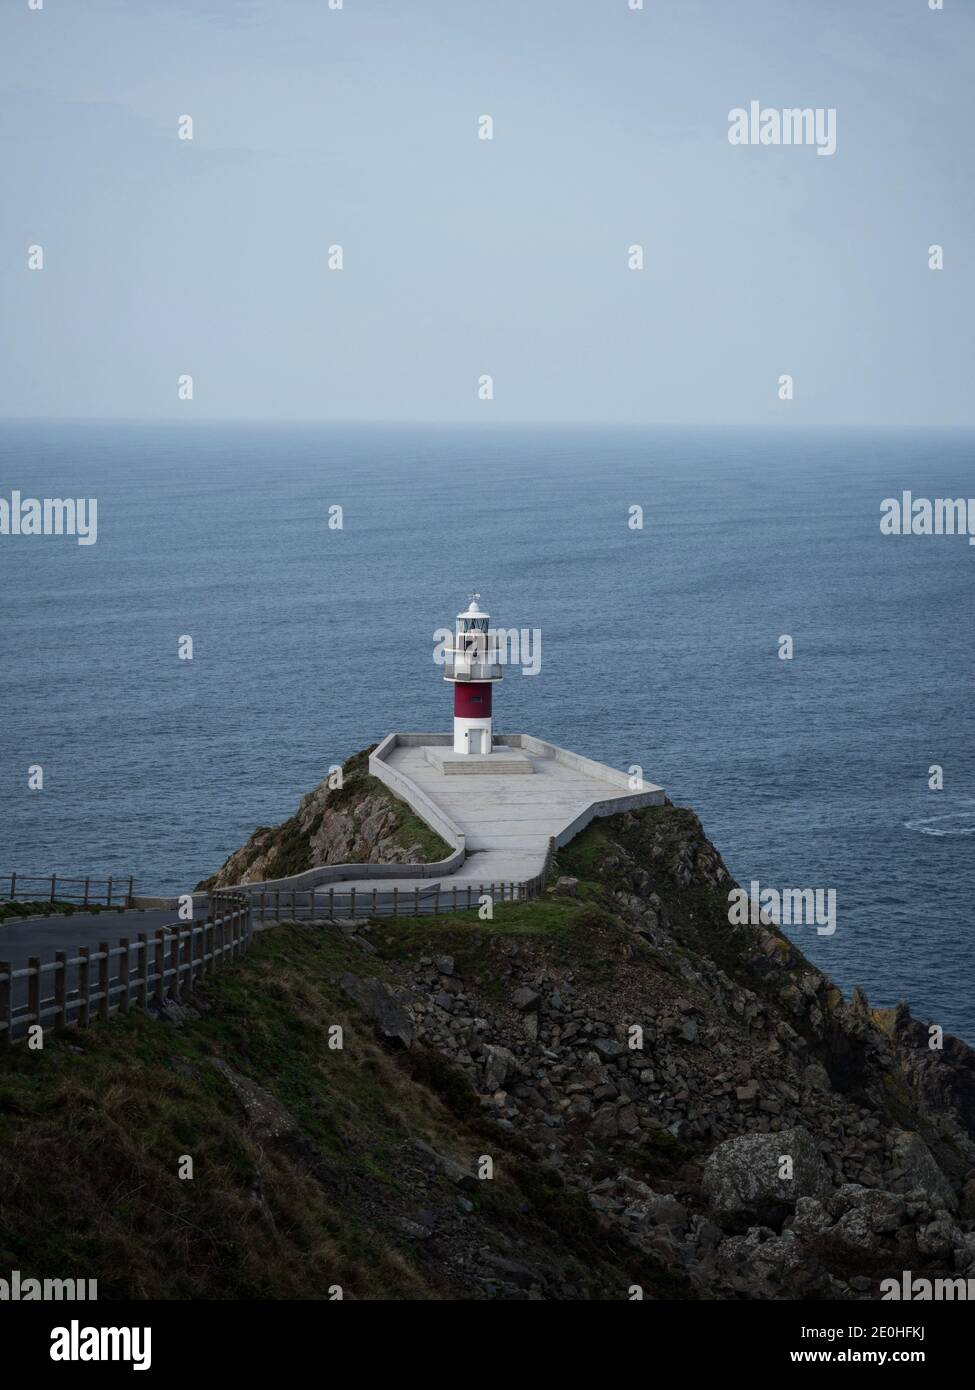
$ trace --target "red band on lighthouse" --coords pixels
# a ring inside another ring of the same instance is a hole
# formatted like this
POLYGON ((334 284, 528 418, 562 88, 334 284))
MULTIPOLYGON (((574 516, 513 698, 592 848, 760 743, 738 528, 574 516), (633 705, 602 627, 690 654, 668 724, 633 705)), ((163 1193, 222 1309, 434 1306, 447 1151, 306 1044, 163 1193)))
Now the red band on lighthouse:
POLYGON ((454 684, 454 717, 471 719, 486 718, 492 715, 492 685, 488 683, 459 683, 454 684))

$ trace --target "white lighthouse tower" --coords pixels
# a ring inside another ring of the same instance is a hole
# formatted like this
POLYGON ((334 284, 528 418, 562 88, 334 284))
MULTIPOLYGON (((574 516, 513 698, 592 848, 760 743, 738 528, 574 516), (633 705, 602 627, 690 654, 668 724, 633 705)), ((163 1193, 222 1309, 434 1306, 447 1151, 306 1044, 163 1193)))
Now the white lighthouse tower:
POLYGON ((467 610, 457 615, 454 645, 447 650, 444 679, 454 685, 453 753, 458 754, 487 755, 491 753, 493 740, 492 699, 493 685, 502 679, 496 634, 491 631, 489 614, 479 608, 480 595, 474 592, 467 610))

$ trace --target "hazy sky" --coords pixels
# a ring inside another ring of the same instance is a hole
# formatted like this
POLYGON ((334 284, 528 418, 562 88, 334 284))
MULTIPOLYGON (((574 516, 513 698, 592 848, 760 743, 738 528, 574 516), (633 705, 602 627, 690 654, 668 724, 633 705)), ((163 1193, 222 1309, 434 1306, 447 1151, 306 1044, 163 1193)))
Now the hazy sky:
POLYGON ((959 424, 974 422, 975 4, 952 0, 936 13, 922 0, 646 0, 642 12, 623 0, 347 0, 337 12, 324 0, 50 0, 7 0, 0 15, 2 194, 0 209, 0 415, 15 416, 217 417, 959 424), (728 112, 755 99, 768 107, 836 107, 837 153, 826 158, 809 147, 731 146, 728 112), (627 248, 642 243, 646 269, 628 270, 627 248), (494 401, 477 400, 480 374, 494 376, 494 401), (944 245, 945 270, 928 270, 930 244, 944 245), (793 374, 795 400, 778 399, 778 377, 793 374), (176 398, 182 373, 194 376, 193 402, 176 398), (344 270, 328 270, 329 245, 344 247, 344 270), (44 270, 28 270, 30 245, 43 245, 44 270), (477 139, 478 117, 493 117, 494 140, 477 139), (177 139, 180 116, 193 116, 194 140, 177 139))

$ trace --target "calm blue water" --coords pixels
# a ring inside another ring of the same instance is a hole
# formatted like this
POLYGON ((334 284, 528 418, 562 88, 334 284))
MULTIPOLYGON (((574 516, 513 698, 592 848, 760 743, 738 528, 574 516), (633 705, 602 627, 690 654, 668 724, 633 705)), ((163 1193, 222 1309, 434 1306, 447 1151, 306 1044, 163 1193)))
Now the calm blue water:
POLYGON ((256 826, 284 819, 329 766, 394 728, 447 729, 451 697, 431 659, 431 638, 477 587, 498 625, 541 627, 543 664, 537 679, 510 674, 495 700, 500 729, 526 729, 624 768, 637 762, 678 801, 694 807, 737 877, 771 886, 836 887, 840 926, 831 939, 800 927, 798 941, 846 990, 859 982, 878 1006, 906 998, 916 1011, 975 1043, 975 717, 972 698, 975 550, 957 538, 881 538, 878 506, 885 495, 967 496, 973 493, 973 437, 958 434, 705 432, 683 430, 87 424, 0 426, 0 494, 97 496, 100 538, 90 548, 62 538, 0 538, 1 650, 0 871, 134 874, 144 891, 179 889, 213 870, 256 826), (177 638, 187 633, 196 643, 193 663, 177 661, 177 638), (44 765, 45 790, 27 791, 27 766, 44 765), (927 768, 944 764, 946 790, 927 790, 927 768), (631 503, 646 508, 642 534, 625 525, 631 503), (344 506, 345 530, 327 529, 327 508, 344 506), (795 637, 795 660, 777 659, 778 637, 795 637))

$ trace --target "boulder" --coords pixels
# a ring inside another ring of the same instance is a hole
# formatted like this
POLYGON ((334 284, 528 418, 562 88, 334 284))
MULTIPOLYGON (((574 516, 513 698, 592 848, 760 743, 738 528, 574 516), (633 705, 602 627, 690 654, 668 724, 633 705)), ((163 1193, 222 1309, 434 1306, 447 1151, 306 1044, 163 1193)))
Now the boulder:
POLYGON ((726 1140, 712 1152, 705 1165, 703 1179, 714 1220, 728 1230, 742 1230, 757 1224, 778 1228, 793 1211, 800 1197, 823 1198, 832 1188, 829 1171, 813 1138, 803 1126, 770 1134, 746 1134, 726 1140), (779 1176, 785 1156, 792 1160, 792 1177, 785 1178, 779 1176))
POLYGON ((485 1068, 484 1077, 484 1090, 490 1093, 503 1089, 517 1062, 514 1055, 507 1047, 486 1044, 483 1051, 485 1068))
POLYGON ((903 1170, 904 1176, 896 1185, 907 1192, 919 1188, 937 1204, 955 1210, 958 1204, 953 1188, 939 1167, 924 1140, 915 1131, 895 1131, 893 1142, 893 1161, 897 1168, 903 1170))
POLYGON ((511 997, 511 1002, 514 1008, 522 1012, 535 1011, 539 1008, 540 997, 537 992, 527 987, 523 987, 514 991, 511 997))
POLYGON ((834 1196, 830 1203, 830 1209, 839 1216, 830 1233, 831 1237, 851 1250, 873 1252, 879 1248, 881 1237, 895 1233, 905 1219, 905 1202, 902 1196, 875 1189, 868 1189, 858 1184, 845 1184, 834 1196))
POLYGON ((379 1034, 389 1043, 407 1049, 412 1048, 416 1032, 415 1018, 412 1011, 399 1000, 385 983, 375 978, 363 979, 351 973, 346 973, 341 980, 341 987, 373 1021, 379 1034))
POLYGON ((440 1153, 422 1141, 414 1139, 411 1144, 422 1162, 431 1170, 439 1173, 450 1182, 463 1190, 470 1191, 476 1190, 478 1181, 474 1173, 450 1157, 440 1153))
POLYGON ((232 1088, 245 1113, 249 1129, 256 1138, 263 1141, 284 1139, 299 1135, 302 1131, 299 1123, 286 1107, 265 1089, 249 1078, 236 1071, 220 1058, 210 1058, 210 1064, 226 1078, 232 1088))

